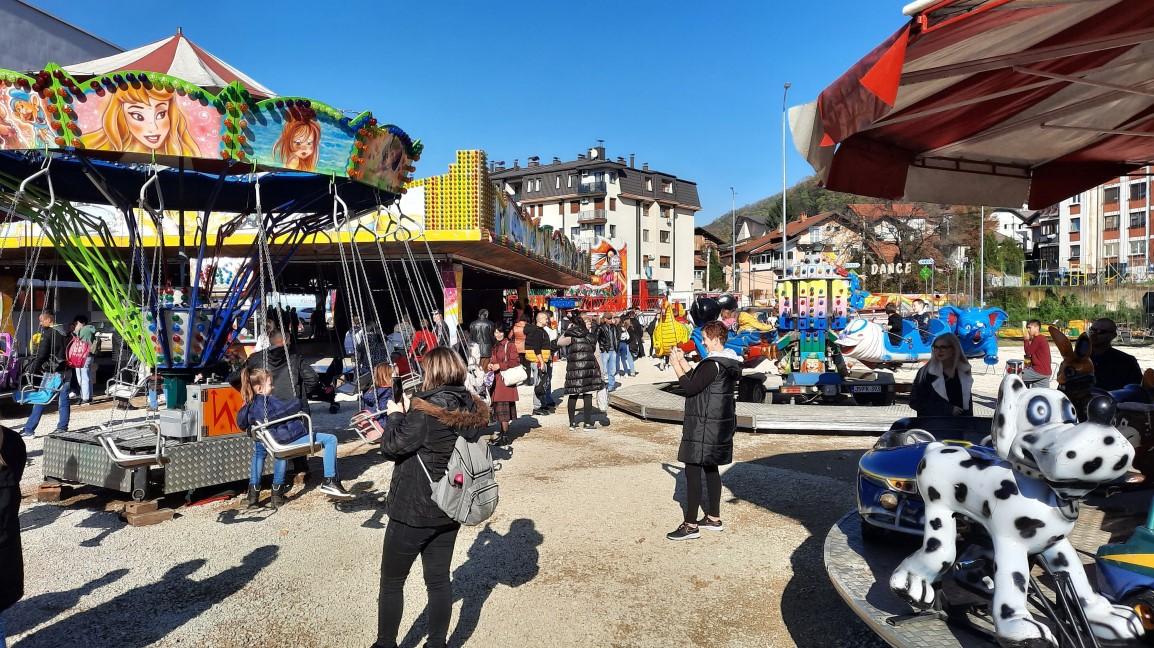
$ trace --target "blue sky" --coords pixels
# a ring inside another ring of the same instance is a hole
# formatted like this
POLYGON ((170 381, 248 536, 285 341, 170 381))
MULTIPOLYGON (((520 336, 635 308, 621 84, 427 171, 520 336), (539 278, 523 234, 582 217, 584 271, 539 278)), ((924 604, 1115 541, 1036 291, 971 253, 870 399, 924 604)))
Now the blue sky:
MULTIPOLYGON (((444 172, 456 149, 482 148, 495 160, 571 158, 602 138, 611 157, 636 153, 638 162, 698 182, 703 208, 697 219, 702 225, 730 208, 730 186, 736 187, 738 206, 781 190, 781 109, 783 82, 792 82, 789 105, 810 101, 836 77, 905 22, 900 9, 907 0, 867 0, 704 2, 619 0, 615 2, 375 2, 356 0, 245 2, 206 0, 154 4, 122 1, 31 0, 39 7, 128 49, 171 35, 179 25, 189 38, 281 94, 305 95, 345 109, 370 109, 379 120, 397 124, 426 143, 425 154, 417 166, 418 177, 444 172)), ((812 172, 790 143, 787 164, 791 184, 812 172)))

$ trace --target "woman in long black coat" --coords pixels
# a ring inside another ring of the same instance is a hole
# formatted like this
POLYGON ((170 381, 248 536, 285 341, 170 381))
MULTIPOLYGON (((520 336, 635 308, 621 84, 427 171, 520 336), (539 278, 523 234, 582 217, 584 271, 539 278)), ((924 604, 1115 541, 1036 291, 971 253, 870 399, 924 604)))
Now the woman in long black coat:
POLYGON ((3 612, 22 598, 24 591, 24 578, 19 518, 20 482, 26 462, 26 450, 23 438, 13 430, 0 425, 0 645, 5 645, 3 612))
POLYGON ((570 430, 576 430, 576 398, 583 398, 583 420, 585 429, 593 429, 592 416, 592 394, 606 387, 597 356, 596 334, 590 330, 585 318, 574 312, 571 323, 560 335, 558 345, 568 348, 565 382, 565 389, 568 396, 567 403, 568 417, 570 430))
POLYGON ((705 359, 691 370, 682 351, 675 347, 671 353, 670 359, 686 399, 681 443, 678 452, 678 460, 685 464, 686 500, 683 523, 666 537, 672 540, 687 540, 699 537, 699 527, 720 533, 724 528, 720 516, 721 481, 718 466, 732 463, 733 439, 736 426, 736 406, 734 388, 742 369, 742 359, 724 345, 729 333, 721 322, 713 321, 702 327, 703 344, 708 353, 705 359), (697 516, 701 506, 702 474, 704 474, 708 498, 704 506, 705 516, 698 521, 697 516))

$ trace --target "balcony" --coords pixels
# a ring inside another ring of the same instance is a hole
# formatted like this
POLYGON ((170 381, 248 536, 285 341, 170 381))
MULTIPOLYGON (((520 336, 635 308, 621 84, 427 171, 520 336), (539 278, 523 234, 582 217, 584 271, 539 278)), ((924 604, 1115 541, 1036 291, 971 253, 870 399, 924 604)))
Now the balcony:
POLYGON ((606 182, 603 181, 599 182, 588 182, 579 184, 578 190, 578 194, 582 195, 601 194, 605 194, 607 190, 606 182))
POLYGON ((578 224, 604 224, 607 219, 607 214, 605 209, 595 209, 593 210, 586 210, 578 213, 578 224))

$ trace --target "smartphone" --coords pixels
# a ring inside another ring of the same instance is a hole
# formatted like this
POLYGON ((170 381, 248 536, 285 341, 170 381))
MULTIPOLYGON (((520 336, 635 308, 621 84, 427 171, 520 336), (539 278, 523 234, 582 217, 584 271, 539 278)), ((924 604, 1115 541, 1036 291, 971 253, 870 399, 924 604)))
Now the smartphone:
POLYGON ((392 387, 392 397, 394 401, 399 404, 403 404, 404 396, 403 382, 400 377, 394 377, 392 387))

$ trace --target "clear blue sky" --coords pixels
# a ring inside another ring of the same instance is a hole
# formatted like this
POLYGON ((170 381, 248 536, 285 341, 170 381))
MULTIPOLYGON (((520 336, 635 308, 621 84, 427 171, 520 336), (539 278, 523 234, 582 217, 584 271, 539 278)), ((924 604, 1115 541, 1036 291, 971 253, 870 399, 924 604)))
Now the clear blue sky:
MULTIPOLYGON (((443 173, 457 148, 482 148, 495 160, 572 158, 602 138, 611 157, 636 153, 639 161, 698 183, 703 207, 697 222, 702 225, 730 208, 730 186, 736 187, 738 206, 778 192, 781 184, 781 107, 783 82, 791 81, 790 106, 810 101, 836 77, 905 22, 900 9, 907 0, 752 0, 728 2, 618 0, 614 2, 390 2, 351 0, 252 2, 209 0, 150 3, 121 1, 32 0, 37 6, 128 49, 171 35, 179 25, 190 39, 281 94, 305 95, 345 109, 370 109, 379 120, 397 124, 427 145, 416 175, 443 173)), ((812 171, 789 143, 788 172, 791 184, 812 171)))

